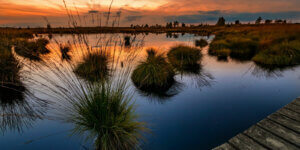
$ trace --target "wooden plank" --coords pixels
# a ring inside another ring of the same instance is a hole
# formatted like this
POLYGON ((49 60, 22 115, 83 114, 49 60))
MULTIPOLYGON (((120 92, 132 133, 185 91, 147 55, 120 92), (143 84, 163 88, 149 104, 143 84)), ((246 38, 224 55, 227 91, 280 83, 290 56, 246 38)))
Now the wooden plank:
POLYGON ((277 112, 286 116, 295 120, 299 121, 300 123, 300 114, 285 108, 283 108, 278 111, 277 112))
POLYGON ((276 136, 275 136, 269 132, 266 131, 259 127, 255 125, 254 125, 244 132, 246 134, 267 147, 271 148, 270 149, 279 150, 283 150, 284 149, 289 150, 293 150, 300 149, 295 146, 289 143, 288 143, 282 139, 276 136))
POLYGON ((295 112, 300 113, 300 106, 292 104, 292 103, 289 104, 284 107, 288 109, 289 109, 295 112))
POLYGON ((230 143, 236 147, 237 148, 243 150, 254 150, 252 149, 259 150, 266 150, 266 148, 265 148, 248 137, 242 134, 238 134, 238 135, 229 140, 229 144, 230 143))
POLYGON ((276 112, 272 114, 273 115, 268 116, 268 118, 275 122, 285 126, 286 127, 287 127, 297 132, 298 133, 300 133, 300 123, 296 121, 286 117, 276 112))
POLYGON ((214 150, 236 150, 236 149, 232 147, 232 146, 227 143, 225 143, 213 149, 214 150))
POLYGON ((259 122, 258 125, 268 131, 284 139, 300 147, 300 134, 296 133, 295 132, 284 127, 270 120, 266 119, 259 122))

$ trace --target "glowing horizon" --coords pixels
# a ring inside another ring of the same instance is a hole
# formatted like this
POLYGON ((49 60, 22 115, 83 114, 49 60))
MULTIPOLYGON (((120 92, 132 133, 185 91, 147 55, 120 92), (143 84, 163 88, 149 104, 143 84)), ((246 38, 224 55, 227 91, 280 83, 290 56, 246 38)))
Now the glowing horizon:
MULTIPOLYGON (((183 0, 126 0, 128 1, 121 0, 114 0, 112 6, 112 11, 121 11, 124 16, 128 16, 129 18, 124 17, 126 26, 130 21, 134 21, 132 23, 157 23, 163 23, 170 20, 180 18, 189 23, 204 22, 214 21, 216 17, 227 15, 228 17, 235 16, 235 18, 245 19, 245 21, 252 20, 254 15, 262 15, 267 14, 265 17, 286 19, 296 21, 300 20, 300 0, 291 0, 287 2, 280 0, 254 0, 250 1, 234 0, 223 1, 219 0, 191 0, 189 1, 183 0), (249 17, 249 15, 254 14, 253 16, 249 17), (243 15, 236 15, 237 14, 245 14, 243 15), (188 19, 183 19, 185 17, 188 19)), ((28 0, 25 2, 22 0, 8 0, 4 2, 0 2, 0 25, 3 26, 22 26, 29 25, 34 26, 43 25, 41 17, 49 17, 51 21, 53 19, 54 24, 61 25, 66 23, 62 21, 66 14, 63 0, 28 0), (59 19, 54 19, 56 17, 59 19)), ((86 14, 89 10, 94 10, 102 12, 106 12, 111 2, 110 0, 101 0, 103 1, 95 0, 79 0, 75 1, 71 0, 65 0, 67 7, 74 12, 77 11, 81 14, 86 14)))

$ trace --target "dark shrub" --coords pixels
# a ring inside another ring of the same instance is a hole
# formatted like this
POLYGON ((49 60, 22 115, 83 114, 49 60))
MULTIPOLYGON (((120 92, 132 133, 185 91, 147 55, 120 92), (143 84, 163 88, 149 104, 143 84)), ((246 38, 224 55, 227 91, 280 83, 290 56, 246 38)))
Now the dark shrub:
POLYGON ((202 48, 208 45, 208 43, 205 39, 201 39, 199 40, 195 40, 195 46, 198 46, 202 48))

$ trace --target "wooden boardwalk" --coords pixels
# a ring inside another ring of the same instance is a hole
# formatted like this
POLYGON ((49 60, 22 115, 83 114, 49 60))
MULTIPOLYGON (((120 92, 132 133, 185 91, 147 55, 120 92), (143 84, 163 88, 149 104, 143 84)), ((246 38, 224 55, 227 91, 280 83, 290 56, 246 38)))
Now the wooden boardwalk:
POLYGON ((242 133, 235 136, 225 143, 213 149, 215 150, 234 150, 238 149, 243 150, 263 150, 267 149, 290 150, 300 150, 300 97, 293 101, 276 112, 270 115, 261 121, 251 127, 242 133))

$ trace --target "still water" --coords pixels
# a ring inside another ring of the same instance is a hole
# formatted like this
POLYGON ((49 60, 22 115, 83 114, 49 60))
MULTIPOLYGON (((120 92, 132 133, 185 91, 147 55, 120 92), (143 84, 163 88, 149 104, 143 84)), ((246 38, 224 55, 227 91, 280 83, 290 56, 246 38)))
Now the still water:
MULTIPOLYGON (((225 59, 219 59, 208 54, 209 45, 201 50, 203 57, 201 60, 201 73, 196 75, 192 74, 177 74, 175 77, 177 83, 171 94, 163 96, 158 96, 146 94, 138 90, 131 84, 131 88, 135 90, 134 99, 137 106, 136 113, 140 116, 139 120, 145 122, 150 129, 150 133, 145 134, 145 140, 141 146, 144 149, 166 150, 167 149, 210 149, 221 144, 283 106, 287 104, 300 95, 300 67, 280 68, 275 68, 269 69, 263 68, 250 61, 241 61, 229 58, 225 59)), ((55 110, 50 103, 46 106, 42 108, 38 108, 33 100, 29 96, 25 96, 26 104, 20 103, 15 103, 9 107, 1 105, 2 111, 16 112, 29 111, 42 111, 44 117, 31 119, 27 117, 19 116, 10 121, 1 118, 0 150, 24 150, 41 149, 46 150, 87 149, 92 146, 91 141, 85 141, 79 136, 71 136, 69 131, 72 127, 72 124, 67 124, 47 116, 55 110)), ((215 37, 202 37, 189 34, 168 37, 164 34, 150 34, 146 36, 140 35, 136 37, 136 41, 142 41, 143 50, 139 53, 137 63, 145 58, 145 50, 148 48, 156 48, 161 53, 166 54, 171 47, 182 44, 193 46, 196 39, 204 38, 210 42, 215 37)), ((55 40, 62 42, 66 42, 73 37, 69 35, 55 35, 48 46, 55 48, 55 40)), ((97 39, 96 35, 88 35, 89 42, 96 43, 97 39)), ((80 62, 80 55, 78 52, 78 56, 73 55, 71 61, 80 62)), ((46 58, 57 58, 56 54, 52 53, 44 56, 46 58)), ((25 87, 31 89, 31 85, 27 83, 25 87)), ((28 61, 27 64, 36 63, 28 61)), ((35 94, 39 95, 38 90, 35 94)), ((32 76, 35 75, 33 71, 32 76)))

